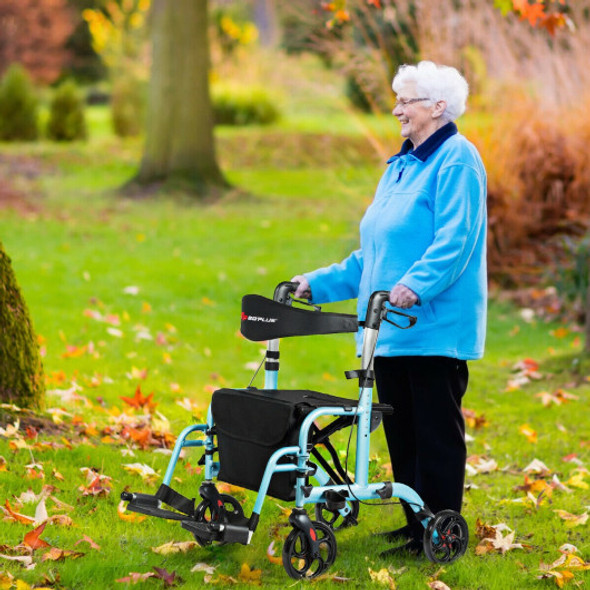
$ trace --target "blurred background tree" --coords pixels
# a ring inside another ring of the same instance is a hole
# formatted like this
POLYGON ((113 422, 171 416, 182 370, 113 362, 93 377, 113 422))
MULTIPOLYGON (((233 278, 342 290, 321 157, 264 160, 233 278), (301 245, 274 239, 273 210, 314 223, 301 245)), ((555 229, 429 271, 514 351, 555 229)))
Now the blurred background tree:
POLYGON ((152 7, 152 65, 149 88, 148 115, 145 146, 137 179, 141 185, 173 181, 191 188, 196 195, 205 196, 213 189, 228 187, 217 162, 213 134, 214 121, 209 91, 209 74, 210 60, 208 37, 208 1, 179 0, 172 2, 165 0, 154 0, 152 7))

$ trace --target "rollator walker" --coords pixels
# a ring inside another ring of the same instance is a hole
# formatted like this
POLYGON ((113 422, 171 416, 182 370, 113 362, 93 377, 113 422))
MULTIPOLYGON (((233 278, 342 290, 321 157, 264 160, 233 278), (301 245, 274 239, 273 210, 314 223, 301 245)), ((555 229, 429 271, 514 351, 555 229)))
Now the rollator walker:
POLYGON ((242 301, 241 332, 250 341, 267 341, 264 388, 220 389, 213 393, 206 423, 187 426, 178 437, 162 483, 154 495, 123 491, 121 495, 129 510, 179 522, 202 545, 233 543, 249 544, 258 524, 266 496, 295 503, 288 520, 292 528, 282 549, 282 561, 288 575, 295 579, 316 577, 326 572, 336 558, 337 544, 334 531, 357 524, 360 504, 374 499, 383 504, 395 498, 406 502, 424 528, 423 547, 428 560, 438 563, 449 563, 464 555, 468 542, 468 529, 464 518, 456 511, 446 510, 433 514, 414 490, 406 485, 389 481, 368 482, 370 435, 381 423, 382 415, 394 412, 392 406, 372 402, 374 380, 373 357, 381 324, 384 320, 402 329, 412 328, 417 318, 387 307, 389 292, 375 291, 370 298, 365 321, 360 323, 355 315, 322 312, 320 308, 292 298, 298 283, 283 282, 276 287, 273 300, 257 295, 245 295, 242 301), (358 401, 307 390, 283 390, 278 388, 279 338, 334 333, 356 332, 363 326, 361 369, 346 372, 346 378, 359 380, 358 401), (203 446, 204 452, 199 463, 204 466, 204 479, 199 488, 200 503, 184 496, 171 488, 173 474, 182 449, 203 446), (356 454, 353 479, 342 464, 330 438, 335 432, 356 426, 356 454), (213 481, 217 480, 258 492, 251 516, 246 516, 241 504, 233 496, 219 492, 213 481), (402 316, 403 326, 388 317, 392 314, 402 316), (310 518, 305 505, 313 505, 315 519, 310 518), (321 427, 315 421, 328 416, 328 424, 321 427))

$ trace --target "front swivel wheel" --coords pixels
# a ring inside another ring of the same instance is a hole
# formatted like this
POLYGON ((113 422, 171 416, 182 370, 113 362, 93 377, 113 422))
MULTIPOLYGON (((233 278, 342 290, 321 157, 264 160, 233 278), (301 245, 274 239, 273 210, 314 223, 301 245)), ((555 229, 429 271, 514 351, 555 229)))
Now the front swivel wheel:
POLYGON ((468 527, 464 518, 458 513, 452 510, 444 510, 437 513, 429 522, 424 532, 423 545, 426 557, 431 561, 437 563, 449 563, 454 561, 463 555, 467 549, 469 537, 468 527))
MULTIPOLYGON (((230 495, 224 494, 220 494, 218 503, 217 505, 209 499, 203 499, 195 509, 194 520, 200 523, 216 523, 233 522, 243 517, 244 513, 241 505, 237 499, 230 495)), ((194 532, 194 537, 198 544, 204 547, 213 543, 209 539, 205 539, 194 532)))
POLYGON ((318 550, 315 554, 307 533, 298 528, 293 528, 285 542, 282 555, 283 564, 287 574, 292 578, 297 580, 303 578, 312 579, 324 573, 335 560, 337 550, 336 539, 331 528, 322 522, 311 521, 315 532, 318 550))

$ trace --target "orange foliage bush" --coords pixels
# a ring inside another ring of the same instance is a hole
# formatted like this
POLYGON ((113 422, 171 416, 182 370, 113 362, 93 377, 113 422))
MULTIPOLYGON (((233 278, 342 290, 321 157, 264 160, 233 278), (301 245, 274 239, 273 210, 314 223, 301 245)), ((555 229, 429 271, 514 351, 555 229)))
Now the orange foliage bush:
POLYGON ((531 98, 513 97, 495 111, 495 122, 489 131, 473 138, 481 152, 488 172, 489 248, 488 259, 492 275, 513 281, 536 275, 549 260, 554 258, 551 238, 559 234, 583 234, 590 225, 590 158, 585 147, 590 139, 590 116, 582 109, 568 121, 564 120, 562 108, 557 118, 554 111, 546 112, 531 98))

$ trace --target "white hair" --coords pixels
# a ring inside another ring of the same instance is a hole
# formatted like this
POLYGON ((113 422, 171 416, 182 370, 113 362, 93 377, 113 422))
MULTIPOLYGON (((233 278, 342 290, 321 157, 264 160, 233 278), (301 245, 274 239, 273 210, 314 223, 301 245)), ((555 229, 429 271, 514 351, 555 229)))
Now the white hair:
POLYGON ((395 93, 399 93, 404 85, 408 83, 415 83, 418 96, 430 99, 435 102, 441 100, 446 101, 446 108, 443 118, 453 121, 465 112, 467 98, 469 91, 468 83, 456 68, 442 65, 438 65, 430 61, 422 61, 415 65, 401 65, 392 82, 392 87, 395 93))

